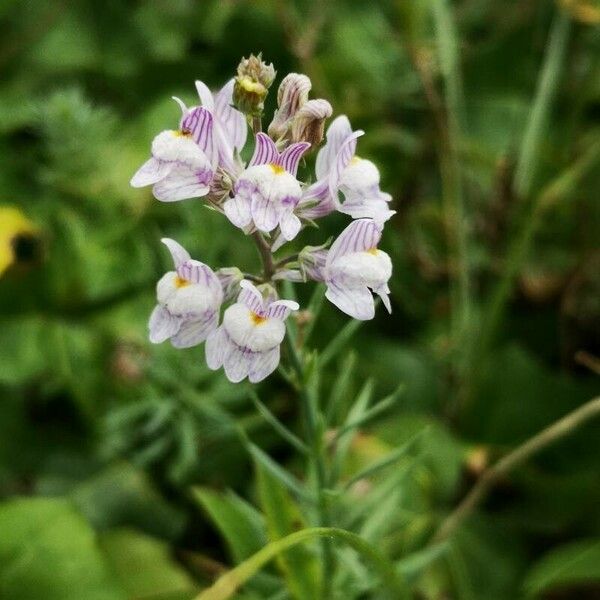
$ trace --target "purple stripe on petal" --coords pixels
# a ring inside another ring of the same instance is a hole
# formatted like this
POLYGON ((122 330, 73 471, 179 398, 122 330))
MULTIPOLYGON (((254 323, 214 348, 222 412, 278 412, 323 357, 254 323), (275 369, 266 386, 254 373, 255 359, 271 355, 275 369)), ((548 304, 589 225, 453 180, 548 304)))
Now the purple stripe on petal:
POLYGON ((223 364, 226 376, 233 383, 237 383, 241 381, 247 376, 250 369, 250 366, 254 360, 256 354, 246 349, 242 349, 231 342, 231 348, 224 357, 223 364))
POLYGON ((211 113, 204 107, 196 107, 188 112, 182 122, 182 131, 191 133, 194 140, 205 154, 209 157, 213 155, 213 118, 211 113))
POLYGON ((244 229, 252 222, 251 207, 251 202, 246 196, 239 194, 224 203, 223 208, 225 214, 234 226, 244 229))
POLYGON ((264 303, 262 295, 254 285, 249 281, 243 280, 239 283, 242 290, 239 295, 237 301, 246 305, 249 309, 258 314, 262 315, 264 312, 264 303))
POLYGON ((334 119, 327 130, 326 137, 326 143, 317 155, 315 170, 317 179, 321 179, 326 178, 335 160, 335 158, 342 144, 352 133, 352 129, 349 120, 344 114, 334 119))
POLYGON ((272 139, 260 131, 256 136, 256 143, 254 153, 249 163, 250 166, 272 163, 276 162, 279 156, 279 154, 272 139))
POLYGON ((226 353, 229 341, 228 337, 224 330, 223 325, 209 334, 206 341, 205 350, 206 360, 208 367, 212 370, 218 370, 223 364, 223 360, 226 353))
POLYGON ((280 348, 279 345, 274 348, 266 352, 256 353, 250 367, 248 377, 250 382, 257 383, 261 381, 271 374, 278 366, 280 359, 280 348))
POLYGON ((151 314, 148 325, 149 331, 149 338, 152 343, 162 343, 177 333, 181 325, 181 319, 173 315, 163 306, 157 305, 151 314))
POLYGON ((243 114, 232 106, 232 96, 234 84, 234 80, 230 79, 225 86, 216 94, 215 101, 215 116, 220 125, 223 129, 227 139, 233 147, 241 151, 246 142, 248 129, 245 117, 243 114))
POLYGON ((176 335, 171 338, 171 344, 177 348, 187 348, 195 346, 206 340, 210 333, 216 329, 218 324, 218 313, 215 311, 210 311, 200 319, 184 321, 176 335))
POLYGON ((365 251, 376 247, 380 240, 381 236, 381 227, 370 219, 359 219, 348 225, 332 245, 327 258, 327 266, 331 265, 336 259, 349 253, 365 251))
POLYGON ((251 206, 251 212, 253 221, 255 226, 259 231, 268 232, 272 231, 278 225, 278 214, 273 202, 257 193, 253 195, 251 206))
POLYGON ((297 302, 289 300, 276 300, 269 305, 264 316, 281 320, 285 320, 289 316, 290 312, 295 311, 299 309, 299 305, 297 302))
POLYGON ((281 153, 276 162, 286 169, 285 170, 295 176, 297 172, 300 160, 305 152, 310 148, 311 144, 307 142, 297 142, 299 143, 292 144, 281 153))
POLYGON ((186 166, 177 166, 171 170, 168 176, 157 183, 153 186, 153 193, 156 199, 165 202, 171 202, 205 196, 209 191, 209 186, 200 182, 197 172, 186 166))
POLYGON ((357 138, 363 135, 364 131, 358 130, 346 138, 342 144, 332 164, 329 172, 328 179, 330 194, 337 202, 337 189, 343 172, 349 164, 356 152, 357 138))

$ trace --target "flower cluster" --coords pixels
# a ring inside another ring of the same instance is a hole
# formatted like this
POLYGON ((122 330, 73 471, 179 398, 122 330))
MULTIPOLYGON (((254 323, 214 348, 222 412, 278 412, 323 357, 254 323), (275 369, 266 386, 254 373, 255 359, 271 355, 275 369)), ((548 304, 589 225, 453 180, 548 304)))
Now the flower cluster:
POLYGON ((275 75, 272 65, 265 65, 258 56, 243 60, 236 76, 214 96, 203 82, 196 82, 200 105, 188 108, 180 99, 174 98, 183 112, 177 129, 160 132, 152 142, 151 157, 134 175, 130 185, 140 187, 151 185, 154 196, 163 203, 201 197, 257 243, 265 262, 263 275, 244 275, 234 266, 215 271, 192 256, 174 240, 162 239, 173 257, 174 269, 165 274, 157 284, 157 305, 149 319, 150 339, 155 344, 169 340, 177 348, 191 347, 206 341, 206 360, 211 370, 223 367, 226 375, 233 383, 247 378, 252 382, 259 382, 277 369, 287 316, 300 308, 295 301, 279 299, 276 287, 279 280, 325 282, 327 299, 354 319, 373 319, 375 311, 374 294, 380 297, 387 310, 391 312, 388 283, 392 272, 391 257, 378 248, 385 222, 395 213, 389 209, 390 195, 380 190, 380 174, 375 164, 356 155, 357 142, 363 131, 353 131, 347 116, 336 117, 325 132, 325 122, 333 113, 330 103, 322 99, 309 99, 311 83, 307 76, 293 73, 282 79, 277 96, 278 107, 266 133, 260 131, 264 100, 275 75), (272 254, 317 220, 337 210, 353 219, 328 249, 326 244, 316 247, 308 246, 290 258, 274 261, 272 254), (316 154, 315 171, 310 185, 297 175, 304 158, 322 144, 325 133, 325 142, 316 154), (243 160, 250 124, 254 132, 251 159, 243 160), (220 321, 221 307, 228 305, 220 321))

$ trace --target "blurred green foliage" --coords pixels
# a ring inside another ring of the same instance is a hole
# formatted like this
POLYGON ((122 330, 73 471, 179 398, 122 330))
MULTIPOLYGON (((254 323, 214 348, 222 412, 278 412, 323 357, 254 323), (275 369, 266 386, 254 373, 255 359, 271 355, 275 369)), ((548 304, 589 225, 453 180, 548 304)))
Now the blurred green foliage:
MULTIPOLYGON (((347 481, 422 431, 415 449, 335 498, 334 522, 361 534, 392 558, 423 599, 594 598, 600 593, 600 464, 598 423, 589 425, 502 480, 483 509, 440 550, 426 546, 443 517, 492 459, 597 394, 600 348, 600 27, 580 12, 590 1, 562 2, 574 12, 539 148, 527 166, 531 183, 525 198, 515 193, 514 180, 557 9, 555 2, 472 0, 283 1, 187 0, 46 2, 6 0, 0 4, 0 207, 16 206, 38 227, 36 251, 17 256, 0 284, 0 599, 184 600, 263 545, 312 521, 313 514, 245 449, 239 431, 298 475, 298 459, 255 409, 244 386, 235 386, 205 368, 202 348, 180 351, 146 342, 146 322, 154 301, 154 284, 170 263, 158 240, 168 235, 213 267, 256 265, 254 247, 221 217, 194 200, 164 205, 128 185, 129 177, 147 157, 151 138, 179 118, 172 94, 193 103, 195 78, 216 88, 232 76, 240 57, 259 50, 282 74, 296 70, 310 75, 315 92, 366 132, 358 152, 376 161, 398 214, 387 227, 382 246, 392 255, 395 271, 391 283, 394 311, 365 325, 327 369, 322 383, 337 426, 363 415, 371 402, 404 385, 401 398, 380 416, 341 440, 340 476, 347 481), (485 347, 469 353, 452 337, 450 287, 457 278, 455 251, 448 239, 443 174, 446 77, 443 36, 453 32, 436 29, 435 10, 451 5, 462 74, 461 138, 454 140, 463 185, 473 302, 466 342, 475 349, 499 281, 514 267, 506 301, 485 347), (525 252, 510 264, 514 240, 534 217, 537 225, 525 252), (455 357, 465 351, 466 370, 456 369, 455 357)), ((251 581, 239 598, 311 598, 320 572, 316 544, 291 551, 251 581)), ((336 548, 335 598, 377 598, 375 577, 348 548, 336 548)), ((298 401, 283 379, 275 375, 259 389, 261 399, 293 432, 301 429, 298 401)), ((310 343, 324 347, 347 320, 333 306, 325 306, 310 343)), ((338 233, 345 220, 338 214, 304 236, 304 244, 338 233)))

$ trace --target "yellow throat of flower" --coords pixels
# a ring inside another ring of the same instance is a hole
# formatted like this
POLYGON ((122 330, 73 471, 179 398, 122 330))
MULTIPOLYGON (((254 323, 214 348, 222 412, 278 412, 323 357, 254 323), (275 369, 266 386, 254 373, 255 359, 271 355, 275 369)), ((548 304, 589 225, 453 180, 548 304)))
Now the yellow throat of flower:
POLYGON ((251 312, 250 316, 251 320, 254 325, 260 325, 265 322, 266 322, 267 318, 259 315, 257 313, 251 312))
POLYGON ((273 163, 268 164, 275 175, 279 175, 285 172, 285 170, 283 166, 273 163))
POLYGON ((182 288, 186 287, 191 284, 188 280, 184 279, 179 276, 175 276, 175 287, 179 289, 182 288))

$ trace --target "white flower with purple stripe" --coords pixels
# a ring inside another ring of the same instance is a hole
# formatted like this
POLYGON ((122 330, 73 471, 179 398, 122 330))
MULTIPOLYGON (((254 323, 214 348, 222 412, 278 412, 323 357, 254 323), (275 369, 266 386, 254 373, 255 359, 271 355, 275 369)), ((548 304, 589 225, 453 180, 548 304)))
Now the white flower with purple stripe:
POLYGON ((202 81, 196 81, 196 87, 202 106, 213 115, 214 130, 213 128, 214 140, 219 166, 231 175, 237 175, 242 171, 243 167, 238 155, 246 144, 248 128, 245 116, 231 105, 234 85, 234 79, 230 79, 219 92, 213 94, 202 81))
POLYGON ((285 320, 291 312, 300 308, 296 302, 288 300, 276 300, 272 294, 265 299, 257 288, 247 280, 240 282, 242 289, 236 302, 225 311, 221 326, 208 337, 206 344, 206 356, 208 367, 214 370, 223 367, 227 378, 232 382, 236 383, 246 378, 255 383, 264 379, 276 369, 280 360, 280 345, 285 335, 285 320))
POLYGON ((182 105, 183 113, 178 130, 166 130, 157 135, 152 142, 151 157, 135 174, 129 183, 134 187, 144 187, 152 184, 153 195, 160 201, 169 202, 204 196, 209 192, 209 185, 212 180, 216 166, 213 139, 213 117, 207 109, 198 107, 189 110, 182 105))
POLYGON ((293 212, 302 196, 302 189, 296 177, 299 162, 311 144, 304 142, 292 144, 280 153, 271 139, 265 133, 258 133, 256 137, 256 147, 248 167, 240 176, 234 187, 234 197, 226 201, 223 207, 225 214, 233 224, 248 233, 258 230, 265 233, 269 233, 279 226, 283 240, 292 240, 301 229, 301 221, 293 212))
POLYGON ((373 318, 375 313, 374 301, 371 291, 380 296, 387 310, 391 313, 388 282, 392 273, 392 265, 389 255, 377 248, 382 232, 381 225, 370 219, 359 219, 352 222, 333 243, 327 255, 323 276, 327 286, 326 297, 341 310, 350 316, 359 320, 368 320, 373 318))
POLYGON ((189 253, 179 244, 173 240, 165 238, 161 241, 168 247, 173 259, 176 270, 167 272, 159 281, 156 288, 158 303, 150 316, 149 325, 149 338, 152 343, 161 343, 169 339, 175 348, 184 348, 195 346, 206 340, 209 334, 217 328, 220 307, 223 301, 223 292, 221 284, 214 272, 206 265, 199 261, 191 259, 189 253))
POLYGON ((354 218, 371 218, 380 223, 387 221, 395 212, 389 209, 390 195, 380 190, 380 175, 378 169, 371 161, 356 156, 357 139, 365 133, 360 130, 353 132, 348 118, 343 115, 336 118, 327 129, 327 142, 317 155, 316 170, 317 181, 304 192, 300 210, 301 215, 310 218, 317 218, 337 210, 354 218), (344 202, 339 201, 339 191, 344 195, 344 202))

